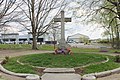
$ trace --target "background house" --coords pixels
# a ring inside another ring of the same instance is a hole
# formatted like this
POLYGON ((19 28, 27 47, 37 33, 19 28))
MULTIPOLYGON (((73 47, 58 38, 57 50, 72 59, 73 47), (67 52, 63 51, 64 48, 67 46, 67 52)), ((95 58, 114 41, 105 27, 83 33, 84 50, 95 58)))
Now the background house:
POLYGON ((89 37, 85 35, 78 33, 70 36, 68 36, 67 41, 71 43, 73 42, 80 43, 88 43, 89 41, 89 37))

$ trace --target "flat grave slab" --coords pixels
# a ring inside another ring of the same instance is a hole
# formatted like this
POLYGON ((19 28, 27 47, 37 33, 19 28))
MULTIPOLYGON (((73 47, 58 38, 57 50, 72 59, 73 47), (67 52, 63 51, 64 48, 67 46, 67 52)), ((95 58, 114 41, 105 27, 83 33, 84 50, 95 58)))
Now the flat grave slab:
POLYGON ((74 73, 75 72, 74 68, 47 68, 42 72, 47 73, 74 73))
POLYGON ((79 74, 71 73, 45 73, 41 78, 41 80, 81 80, 81 76, 79 74))

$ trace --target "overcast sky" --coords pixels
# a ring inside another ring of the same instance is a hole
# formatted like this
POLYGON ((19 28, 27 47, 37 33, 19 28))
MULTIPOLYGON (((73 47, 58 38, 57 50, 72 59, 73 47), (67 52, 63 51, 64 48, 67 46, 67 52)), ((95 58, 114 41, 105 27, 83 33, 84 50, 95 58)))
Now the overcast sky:
MULTIPOLYGON (((76 7, 77 7, 81 6, 80 5, 74 2, 72 2, 71 4, 70 2, 69 9, 67 7, 65 10, 65 17, 72 17, 72 22, 70 22, 66 23, 65 27, 66 31, 66 37, 72 35, 76 34, 77 33, 83 34, 88 36, 92 39, 95 39, 102 38, 101 34, 104 32, 104 29, 100 27, 100 24, 95 23, 91 23, 87 24, 84 22, 82 22, 82 19, 84 18, 77 18, 73 16, 73 11, 75 10, 71 10, 76 7)), ((77 16, 84 15, 85 15, 87 11, 86 11, 81 8, 80 7, 78 11, 77 9, 76 16, 79 15, 77 16)))
MULTIPOLYGON (((72 18, 72 22, 65 23, 65 31, 66 29, 65 33, 65 37, 73 35, 77 33, 83 34, 89 36, 91 40, 92 39, 96 39, 101 38, 103 37, 101 35, 104 30, 98 26, 100 25, 96 23, 92 24, 88 24, 86 25, 85 23, 81 22, 81 18, 75 18, 73 15, 73 11, 72 10, 68 10, 66 7, 65 12, 65 17, 71 17, 72 18)), ((19 24, 9 24, 14 28, 10 29, 9 28, 10 32, 18 32, 22 35, 27 34, 28 31, 19 32, 21 28, 19 24)), ((72 7, 70 8, 79 7, 79 5, 73 2, 69 5, 69 8, 72 7)), ((84 15, 85 13, 85 11, 80 8, 77 14, 78 15, 84 15)))

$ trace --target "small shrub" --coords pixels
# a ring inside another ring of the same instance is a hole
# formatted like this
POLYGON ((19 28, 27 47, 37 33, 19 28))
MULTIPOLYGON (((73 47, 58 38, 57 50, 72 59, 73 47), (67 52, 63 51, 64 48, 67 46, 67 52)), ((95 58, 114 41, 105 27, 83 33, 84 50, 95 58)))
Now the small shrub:
POLYGON ((83 67, 79 68, 75 68, 75 73, 79 74, 83 74, 85 70, 84 69, 83 67))
POLYGON ((9 56, 7 56, 4 58, 8 61, 9 60, 9 56))
POLYGON ((120 53, 119 51, 115 51, 114 53, 120 53))
POLYGON ((120 55, 116 55, 118 56, 115 56, 115 62, 120 62, 120 55))
POLYGON ((4 60, 3 59, 2 64, 6 64, 9 60, 9 56, 6 56, 4 60))
POLYGON ((7 62, 7 60, 5 58, 2 62, 2 64, 6 64, 7 62))

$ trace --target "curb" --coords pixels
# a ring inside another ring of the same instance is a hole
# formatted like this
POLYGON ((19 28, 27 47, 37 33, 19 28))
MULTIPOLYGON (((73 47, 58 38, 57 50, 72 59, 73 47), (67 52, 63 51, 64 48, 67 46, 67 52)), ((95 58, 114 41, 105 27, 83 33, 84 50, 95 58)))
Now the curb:
MULTIPOLYGON (((88 77, 92 76, 91 77, 93 76, 97 78, 99 78, 107 76, 118 73, 120 73, 120 68, 118 68, 111 70, 102 72, 96 73, 87 74, 83 75, 83 78, 85 77, 84 76, 88 77)), ((83 80, 85 79, 83 79, 81 79, 83 80)), ((91 80, 90 78, 89 80, 91 80)))
POLYGON ((95 76, 91 76, 86 75, 82 76, 82 79, 80 80, 96 80, 96 77, 95 76))
POLYGON ((2 61, 0 61, 0 71, 4 72, 4 73, 16 76, 21 77, 25 77, 30 76, 35 74, 28 74, 16 73, 12 72, 7 70, 1 65, 2 61))
POLYGON ((40 76, 36 75, 29 75, 31 76, 27 76, 26 79, 27 80, 40 80, 40 76))

